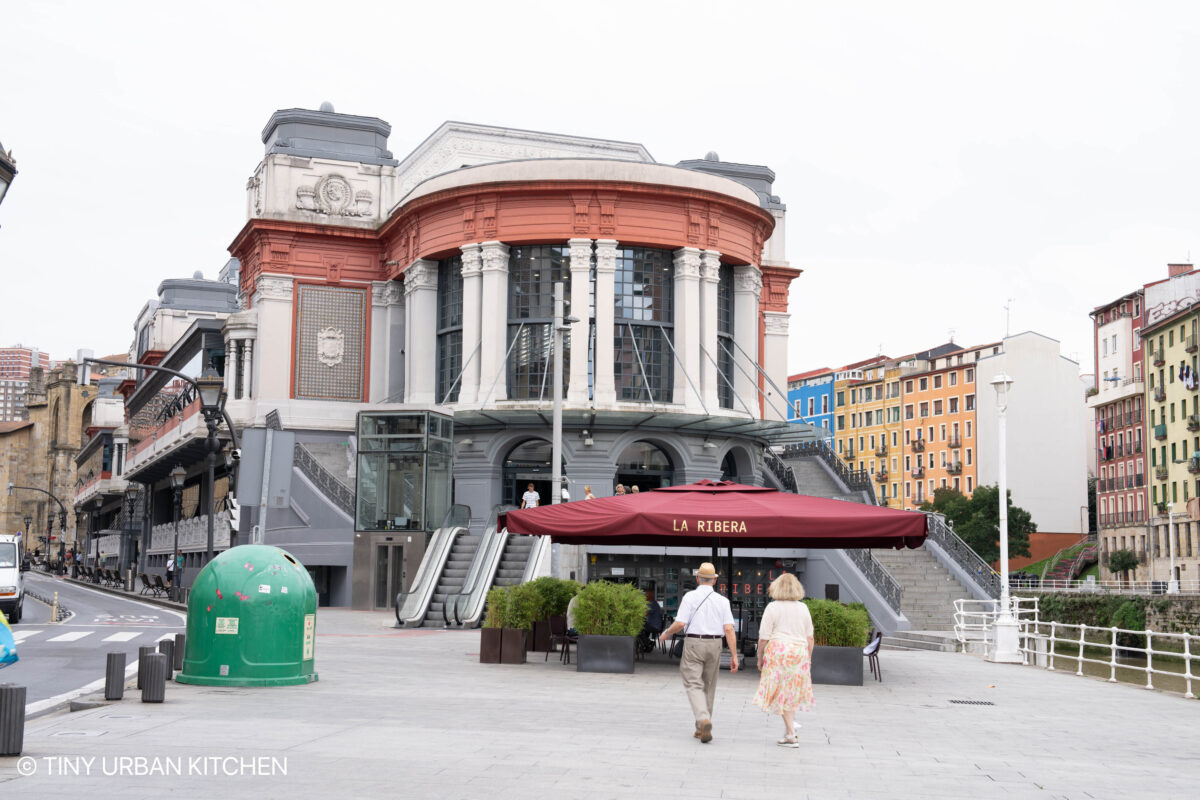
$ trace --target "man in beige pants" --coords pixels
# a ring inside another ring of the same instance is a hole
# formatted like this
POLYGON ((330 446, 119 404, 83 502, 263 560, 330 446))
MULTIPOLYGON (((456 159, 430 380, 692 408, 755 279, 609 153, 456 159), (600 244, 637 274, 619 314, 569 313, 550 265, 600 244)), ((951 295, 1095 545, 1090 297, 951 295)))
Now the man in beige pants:
POLYGON ((660 641, 668 641, 677 631, 686 630, 680 669, 681 676, 696 723, 694 735, 704 744, 712 740, 712 712, 721 652, 721 639, 725 638, 731 652, 730 671, 736 673, 738 669, 734 623, 728 599, 716 593, 714 587, 718 575, 712 563, 705 562, 693 573, 698 587, 683 597, 675 620, 660 636, 660 641))

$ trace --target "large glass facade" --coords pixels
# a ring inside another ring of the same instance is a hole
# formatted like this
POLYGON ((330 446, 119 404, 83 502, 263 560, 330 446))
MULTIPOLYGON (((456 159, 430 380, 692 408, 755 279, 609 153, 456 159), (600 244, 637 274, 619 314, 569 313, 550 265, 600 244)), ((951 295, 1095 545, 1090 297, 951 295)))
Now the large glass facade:
POLYGON ((463 356, 462 349, 463 285, 461 256, 456 256, 439 262, 438 281, 437 361, 437 401, 443 403, 457 402, 460 386, 459 375, 462 369, 463 356))
MULTIPOLYGON (((507 344, 511 349, 508 359, 508 397, 513 400, 551 398, 551 376, 552 324, 554 312, 553 285, 560 280, 564 285, 564 299, 569 306, 571 298, 571 283, 569 247, 560 245, 511 246, 509 260, 508 325, 507 344)), ((564 393, 568 387, 570 370, 570 335, 564 332, 563 373, 564 393)))
POLYGON ((671 402, 673 393, 673 362, 668 339, 673 343, 673 315, 674 264, 672 251, 643 248, 618 249, 614 290, 614 376, 617 400, 641 402, 671 402))
POLYGON ((433 412, 405 412, 401 413, 359 413, 358 418, 358 464, 356 486, 356 529, 364 531, 379 530, 412 530, 431 531, 440 525, 451 504, 453 419, 433 412))
POLYGON ((719 280, 717 290, 717 326, 718 344, 717 364, 719 372, 718 379, 718 399, 721 408, 733 409, 733 362, 734 301, 733 292, 733 268, 728 265, 721 265, 719 269, 719 280))

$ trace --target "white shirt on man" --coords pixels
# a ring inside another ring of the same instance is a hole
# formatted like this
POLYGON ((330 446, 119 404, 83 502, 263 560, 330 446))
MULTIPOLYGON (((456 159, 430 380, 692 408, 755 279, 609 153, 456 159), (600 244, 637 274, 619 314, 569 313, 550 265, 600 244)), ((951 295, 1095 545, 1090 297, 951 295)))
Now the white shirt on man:
POLYGON ((675 620, 684 623, 686 634, 704 635, 708 636, 723 635, 725 625, 734 625, 729 599, 715 592, 712 586, 701 584, 695 589, 685 594, 681 601, 675 620))
POLYGON ((539 506, 540 496, 535 490, 529 490, 522 495, 523 508, 535 508, 539 506))

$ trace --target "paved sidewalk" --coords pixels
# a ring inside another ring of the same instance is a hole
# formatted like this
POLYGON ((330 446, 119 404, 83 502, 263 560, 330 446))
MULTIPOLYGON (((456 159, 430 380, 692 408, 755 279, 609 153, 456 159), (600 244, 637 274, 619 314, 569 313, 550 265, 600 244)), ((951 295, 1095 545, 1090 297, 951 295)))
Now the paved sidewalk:
POLYGON ((1196 700, 1026 667, 989 664, 973 656, 930 652, 887 652, 881 657, 885 682, 858 687, 817 687, 817 708, 803 717, 798 751, 775 746, 783 724, 751 705, 758 673, 721 674, 712 744, 697 743, 674 662, 639 663, 633 676, 583 674, 537 654, 523 667, 478 664, 478 632, 396 631, 388 614, 323 609, 318 616, 317 665, 321 681, 308 686, 253 689, 168 685, 165 705, 141 704, 132 689, 123 702, 87 711, 52 715, 27 723, 24 755, 33 759, 34 775, 20 776, 16 758, 0 758, 0 792, 6 797, 160 798, 165 792, 186 791, 193 797, 334 798, 681 798, 686 797, 785 798, 1087 798, 1192 797, 1200 783, 1200 763, 1191 755, 1200 709, 1196 700), (155 767, 184 774, 105 775, 155 767), (951 704, 951 699, 992 701, 992 706, 951 704), (84 774, 50 775, 64 766, 84 774))

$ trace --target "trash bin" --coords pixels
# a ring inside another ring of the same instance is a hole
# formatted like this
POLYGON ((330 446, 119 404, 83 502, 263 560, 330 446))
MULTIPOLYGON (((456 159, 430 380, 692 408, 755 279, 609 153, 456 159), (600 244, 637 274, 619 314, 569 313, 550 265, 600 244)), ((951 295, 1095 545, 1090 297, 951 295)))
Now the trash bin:
POLYGON ((221 553, 200 571, 189 590, 184 667, 175 679, 178 683, 231 686, 271 686, 304 684, 318 680, 314 667, 316 591, 308 571, 294 557, 279 548, 262 545, 241 545, 221 553))

